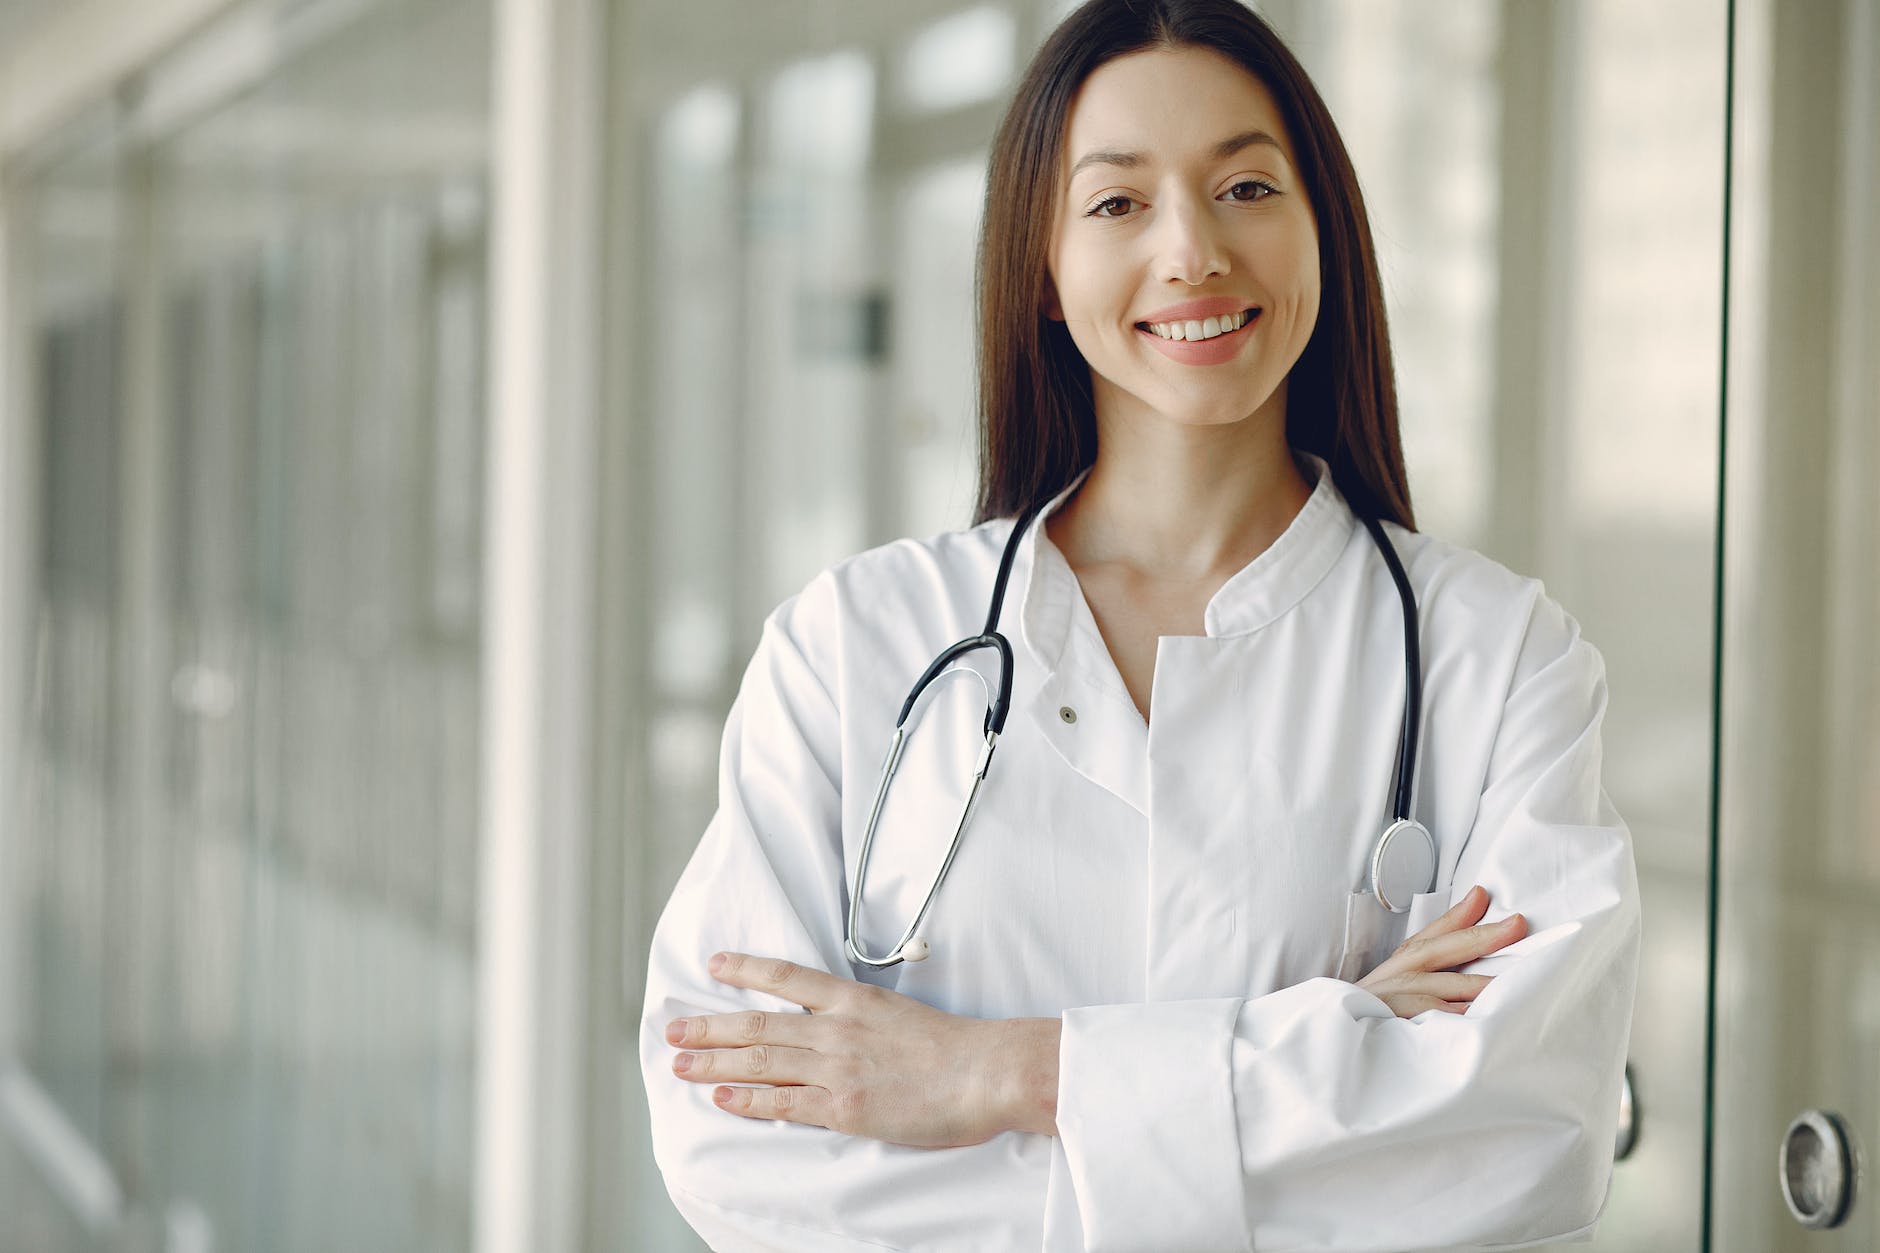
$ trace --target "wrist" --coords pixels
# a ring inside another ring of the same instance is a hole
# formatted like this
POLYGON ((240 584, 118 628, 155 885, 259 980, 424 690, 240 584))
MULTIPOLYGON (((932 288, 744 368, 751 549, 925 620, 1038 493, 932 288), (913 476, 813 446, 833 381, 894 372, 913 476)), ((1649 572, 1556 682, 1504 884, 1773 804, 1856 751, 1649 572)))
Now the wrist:
POLYGON ((992 1069, 1001 1128, 1056 1137, 1057 1123, 1058 1060, 1062 1026, 1060 1018, 1022 1018, 1001 1021, 992 1069))

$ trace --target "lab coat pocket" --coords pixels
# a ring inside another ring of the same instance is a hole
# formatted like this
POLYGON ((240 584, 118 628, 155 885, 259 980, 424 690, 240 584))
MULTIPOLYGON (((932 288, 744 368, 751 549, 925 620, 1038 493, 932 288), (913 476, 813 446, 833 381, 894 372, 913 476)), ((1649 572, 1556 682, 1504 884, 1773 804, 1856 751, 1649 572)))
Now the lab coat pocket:
POLYGON ((1351 893, 1347 901, 1344 941, 1336 977, 1347 982, 1356 982, 1388 958, 1403 941, 1429 925, 1449 907, 1447 886, 1434 891, 1414 895, 1407 913, 1394 913, 1383 906, 1369 888, 1351 893))

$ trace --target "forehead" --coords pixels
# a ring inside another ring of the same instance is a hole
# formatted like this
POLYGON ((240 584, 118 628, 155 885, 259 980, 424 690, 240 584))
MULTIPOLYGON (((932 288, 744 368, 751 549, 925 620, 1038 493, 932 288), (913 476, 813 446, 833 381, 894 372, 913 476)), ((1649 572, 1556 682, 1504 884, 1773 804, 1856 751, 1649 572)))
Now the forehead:
POLYGON ((1139 152, 1153 162, 1177 163, 1204 159, 1214 140, 1239 131, 1257 128, 1275 137, 1289 160, 1293 151, 1277 103, 1266 85, 1237 62, 1211 49, 1186 46, 1137 51, 1104 63, 1089 75, 1073 100, 1067 122, 1061 171, 1066 179, 1077 160, 1096 149, 1139 152))

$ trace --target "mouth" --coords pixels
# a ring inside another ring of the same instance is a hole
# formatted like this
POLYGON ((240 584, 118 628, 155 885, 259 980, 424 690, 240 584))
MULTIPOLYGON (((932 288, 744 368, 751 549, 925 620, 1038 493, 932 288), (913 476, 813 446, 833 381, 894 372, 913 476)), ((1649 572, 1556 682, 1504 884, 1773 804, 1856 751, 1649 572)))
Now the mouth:
POLYGON ((1138 322, 1134 324, 1137 330, 1173 342, 1202 342, 1239 335, 1244 332, 1256 322, 1262 311, 1260 307, 1250 307, 1226 320, 1216 318, 1161 324, 1138 322), (1231 325, 1236 318, 1240 324, 1231 325))

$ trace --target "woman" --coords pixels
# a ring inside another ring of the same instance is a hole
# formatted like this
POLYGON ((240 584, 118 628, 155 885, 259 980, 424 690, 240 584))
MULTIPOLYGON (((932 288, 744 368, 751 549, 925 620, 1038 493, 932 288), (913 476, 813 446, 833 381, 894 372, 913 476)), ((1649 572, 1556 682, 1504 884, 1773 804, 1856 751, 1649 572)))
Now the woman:
POLYGON ((1637 960, 1640 911, 1629 834, 1599 785, 1603 662, 1537 582, 1413 530, 1376 268, 1359 188, 1329 114, 1291 54, 1235 0, 1092 0, 1049 37, 1019 87, 993 147, 980 258, 982 483, 975 527, 871 550, 827 569, 770 615, 724 732, 720 807, 657 925, 641 1045, 656 1155, 675 1204, 716 1249, 1159 1249, 1499 1247, 1589 1237, 1607 1195, 1637 960), (849 939, 851 896, 889 735, 913 682, 949 644, 987 629, 988 606, 1011 645, 1010 711, 940 892, 908 941, 987 747, 975 673, 998 691, 1000 656, 980 648, 916 701, 849 939), (1398 789, 1408 704, 1415 794, 1403 807, 1433 835, 1434 861, 1384 893, 1372 861, 1398 789), (1407 666, 1396 556, 1420 614, 1418 664, 1407 666), (1010 540, 1008 597, 994 595, 1010 540))

